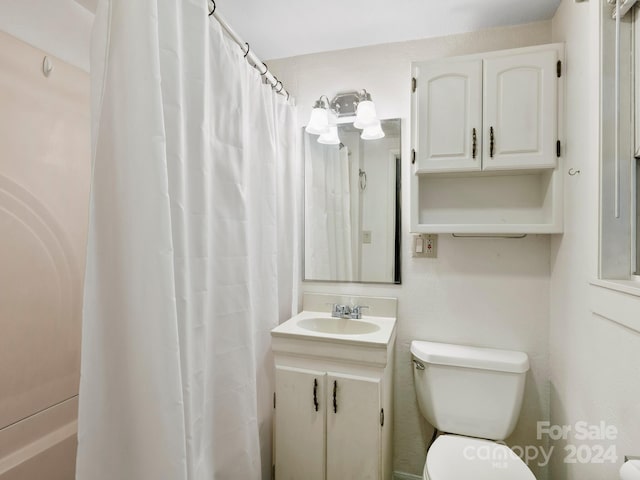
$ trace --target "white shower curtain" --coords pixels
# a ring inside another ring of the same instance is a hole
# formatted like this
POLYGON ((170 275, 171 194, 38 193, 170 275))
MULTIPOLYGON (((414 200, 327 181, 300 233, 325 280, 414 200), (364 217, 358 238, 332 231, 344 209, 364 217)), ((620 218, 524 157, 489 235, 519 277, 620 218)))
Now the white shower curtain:
POLYGON ((352 246, 351 195, 349 153, 347 146, 329 146, 318 143, 315 138, 305 134, 305 206, 306 210, 305 221, 305 279, 314 280, 354 281, 354 254, 352 246))
POLYGON ((96 18, 92 51, 94 161, 85 288, 77 469, 77 480, 246 480, 271 478, 272 365, 269 330, 290 314, 294 295, 296 177, 293 109, 261 81, 260 74, 246 63, 238 46, 226 38, 216 20, 207 17, 207 4, 201 0, 101 0, 96 18))

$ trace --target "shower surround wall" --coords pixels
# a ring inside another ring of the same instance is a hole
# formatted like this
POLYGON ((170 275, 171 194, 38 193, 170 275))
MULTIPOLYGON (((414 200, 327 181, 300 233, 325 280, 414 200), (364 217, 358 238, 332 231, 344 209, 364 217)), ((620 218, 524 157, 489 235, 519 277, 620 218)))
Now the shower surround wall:
MULTIPOLYGON (((410 341, 414 339, 470 344, 526 351, 530 356, 532 368, 528 375, 523 409, 517 429, 507 443, 514 445, 536 445, 536 421, 549 419, 549 388, 548 335, 549 331, 550 237, 532 235, 520 240, 494 239, 455 239, 446 234, 439 237, 438 259, 411 259, 411 236, 409 232, 410 138, 410 63, 416 61, 541 44, 551 43, 551 21, 520 26, 494 29, 459 35, 316 54, 268 61, 269 66, 297 99, 299 126, 306 125, 314 101, 322 94, 332 95, 345 90, 366 88, 373 96, 380 118, 402 118, 403 243, 402 250, 403 284, 399 286, 312 283, 302 282, 300 291, 397 297, 399 301, 395 380, 394 471, 421 475, 428 440, 433 432, 417 410, 409 351, 410 341)), ((546 468, 530 465, 540 480, 547 478, 546 468)))
POLYGON ((80 346, 80 324, 87 218, 90 164, 89 127, 89 79, 86 73, 51 56, 54 68, 47 79, 42 72, 44 52, 0 32, 0 186, 0 385, 0 480, 28 479, 69 480, 74 477, 75 465, 77 404, 80 346))

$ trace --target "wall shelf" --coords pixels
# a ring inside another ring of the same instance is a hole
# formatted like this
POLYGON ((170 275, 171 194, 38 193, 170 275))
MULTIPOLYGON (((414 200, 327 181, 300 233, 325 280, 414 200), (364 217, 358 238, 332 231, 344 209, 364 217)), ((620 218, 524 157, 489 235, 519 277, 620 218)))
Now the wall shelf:
POLYGON ((562 232, 562 213, 561 209, 562 177, 556 170, 543 170, 535 172, 485 172, 474 174, 454 174, 416 175, 413 180, 416 223, 412 225, 412 231, 423 233, 510 234, 545 234, 562 232))

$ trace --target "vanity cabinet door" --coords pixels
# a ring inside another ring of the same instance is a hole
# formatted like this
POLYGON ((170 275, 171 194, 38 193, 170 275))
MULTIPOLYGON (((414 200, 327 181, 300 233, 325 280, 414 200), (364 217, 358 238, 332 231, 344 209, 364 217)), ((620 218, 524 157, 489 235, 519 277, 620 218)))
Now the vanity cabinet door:
POLYGON ((416 155, 416 173, 467 171, 477 171, 481 170, 482 134, 482 59, 473 60, 415 63, 413 75, 415 79, 413 132, 416 155))
POLYGON ((327 381, 327 480, 381 480, 382 471, 381 428, 381 383, 379 379, 328 373, 327 381))
POLYGON ((487 58, 484 62, 484 137, 483 170, 489 170, 555 168, 556 161, 558 86, 557 66, 558 52, 555 48, 549 50, 487 58))
POLYGON ((325 422, 327 406, 325 400, 326 373, 317 371, 286 367, 276 366, 275 450, 275 477, 279 480, 325 480, 325 422))

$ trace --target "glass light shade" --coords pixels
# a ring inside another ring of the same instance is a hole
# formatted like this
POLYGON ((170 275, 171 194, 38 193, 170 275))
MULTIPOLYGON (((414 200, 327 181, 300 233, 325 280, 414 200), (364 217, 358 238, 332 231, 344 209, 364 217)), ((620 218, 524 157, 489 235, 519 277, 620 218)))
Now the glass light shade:
POLYGON ((356 119, 353 126, 359 129, 363 129, 369 127, 374 126, 378 120, 374 103, 370 100, 366 100, 358 103, 356 111, 356 119))
POLYGON ((376 121, 378 122, 372 126, 366 127, 363 131, 361 135, 361 139, 366 140, 375 140, 379 139, 384 138, 385 135, 381 127, 380 121, 376 121))
POLYGON ((336 125, 328 127, 328 132, 321 135, 318 139, 318 143, 329 145, 336 145, 340 144, 340 139, 338 135, 338 130, 336 125))
POLYGON ((308 134, 320 135, 327 133, 329 126, 328 113, 327 109, 323 108, 313 108, 310 119, 308 124, 305 130, 308 134))

